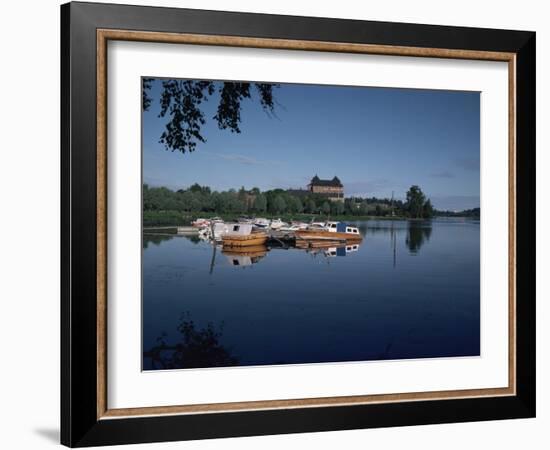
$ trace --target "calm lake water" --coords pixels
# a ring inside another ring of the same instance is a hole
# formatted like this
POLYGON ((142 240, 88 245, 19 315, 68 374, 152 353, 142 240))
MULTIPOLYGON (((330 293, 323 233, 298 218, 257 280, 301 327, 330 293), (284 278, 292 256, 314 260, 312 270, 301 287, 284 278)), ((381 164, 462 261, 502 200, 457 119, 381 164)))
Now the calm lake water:
POLYGON ((143 366, 144 370, 239 365, 287 364, 371 360, 467 356, 480 355, 480 221, 454 218, 428 221, 374 221, 356 222, 364 239, 358 248, 306 250, 273 248, 269 250, 257 249, 247 255, 227 253, 209 243, 188 237, 143 235, 143 366))

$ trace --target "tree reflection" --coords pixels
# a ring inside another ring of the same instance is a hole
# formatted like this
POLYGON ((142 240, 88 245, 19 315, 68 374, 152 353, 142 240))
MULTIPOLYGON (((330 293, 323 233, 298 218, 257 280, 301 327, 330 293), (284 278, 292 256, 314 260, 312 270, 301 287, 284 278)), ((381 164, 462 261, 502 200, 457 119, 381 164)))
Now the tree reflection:
POLYGON ((408 226, 406 240, 406 244, 410 252, 414 254, 418 253, 420 249, 430 238, 432 231, 431 223, 424 221, 409 221, 408 226))
POLYGON ((154 245, 158 246, 163 242, 172 239, 173 237, 172 235, 154 234, 155 233, 145 234, 144 232, 143 237, 143 249, 147 249, 150 243, 154 244, 154 245))
POLYGON ((148 351, 144 351, 143 358, 150 358, 152 370, 194 368, 235 366, 239 364, 238 359, 231 355, 230 351, 220 344, 220 340, 223 333, 223 323, 216 327, 210 322, 203 328, 198 328, 192 319, 189 313, 183 313, 176 331, 180 332, 180 341, 173 345, 169 345, 166 341, 167 334, 163 333, 157 339, 157 345, 148 351))

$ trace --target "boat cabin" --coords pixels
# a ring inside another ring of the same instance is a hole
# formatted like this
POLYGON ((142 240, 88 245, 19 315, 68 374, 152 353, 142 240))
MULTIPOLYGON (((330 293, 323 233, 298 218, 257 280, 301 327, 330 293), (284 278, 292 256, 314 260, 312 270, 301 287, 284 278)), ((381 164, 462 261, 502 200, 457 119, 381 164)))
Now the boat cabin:
POLYGON ((226 234, 233 235, 248 235, 252 233, 253 228, 253 224, 247 223, 233 223, 231 224, 226 224, 228 225, 228 229, 226 234))
POLYGON ((341 222, 328 222, 326 226, 327 230, 331 232, 334 232, 351 234, 360 235, 359 231, 357 227, 353 227, 341 222))
POLYGON ((239 223, 214 223, 212 227, 213 231, 214 239, 217 241, 221 240, 223 236, 230 235, 251 235, 253 228, 253 224, 239 223))

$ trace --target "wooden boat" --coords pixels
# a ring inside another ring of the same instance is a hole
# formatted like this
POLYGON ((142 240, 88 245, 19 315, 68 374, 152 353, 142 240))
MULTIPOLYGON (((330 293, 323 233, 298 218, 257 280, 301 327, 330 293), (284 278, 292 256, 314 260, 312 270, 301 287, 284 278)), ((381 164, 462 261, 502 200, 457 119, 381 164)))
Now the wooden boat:
POLYGON ((253 231, 253 224, 233 224, 226 233, 222 234, 221 239, 224 247, 246 247, 262 245, 266 243, 268 236, 265 232, 259 231, 253 231))
POLYGON ((301 239, 309 241, 314 240, 337 241, 362 241, 362 237, 359 232, 358 228, 339 222, 328 222, 324 227, 310 227, 305 230, 299 230, 294 232, 297 239, 301 239))
POLYGON ((261 246, 265 244, 268 238, 268 234, 261 232, 254 232, 247 235, 227 234, 222 237, 222 242, 224 247, 240 247, 261 246))

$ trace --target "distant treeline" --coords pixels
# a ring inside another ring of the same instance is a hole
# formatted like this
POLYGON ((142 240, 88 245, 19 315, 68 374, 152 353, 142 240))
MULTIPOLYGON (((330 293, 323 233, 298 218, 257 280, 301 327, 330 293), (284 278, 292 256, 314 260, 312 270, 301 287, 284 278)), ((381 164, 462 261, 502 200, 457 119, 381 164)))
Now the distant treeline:
POLYGON ((263 215, 292 214, 319 214, 337 216, 391 216, 421 218, 431 218, 435 212, 429 199, 427 199, 418 186, 412 186, 407 193, 407 201, 386 199, 352 197, 346 198, 344 202, 332 201, 321 195, 302 190, 299 195, 294 191, 275 189, 261 192, 257 187, 247 191, 244 187, 238 190, 231 189, 227 191, 212 191, 210 187, 194 184, 186 189, 172 190, 165 187, 150 187, 146 184, 143 185, 143 211, 147 211, 188 213, 245 214, 263 215))
POLYGON ((480 208, 471 208, 473 209, 468 209, 461 211, 448 211, 436 210, 435 213, 436 216, 453 217, 465 217, 480 218, 480 208))

